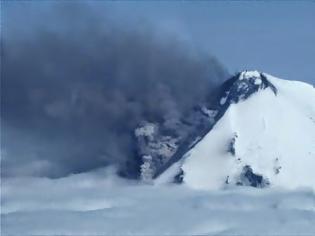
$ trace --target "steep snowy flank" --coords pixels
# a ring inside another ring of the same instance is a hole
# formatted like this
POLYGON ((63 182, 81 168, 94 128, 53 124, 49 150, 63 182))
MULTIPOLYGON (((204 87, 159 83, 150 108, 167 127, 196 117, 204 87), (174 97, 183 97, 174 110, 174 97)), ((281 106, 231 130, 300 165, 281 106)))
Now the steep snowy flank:
POLYGON ((262 187, 271 186, 287 188, 310 187, 315 190, 315 90, 312 86, 302 82, 282 80, 267 74, 255 71, 249 72, 245 71, 239 74, 225 84, 220 102, 221 110, 217 122, 208 134, 203 137, 182 159, 183 182, 192 188, 207 189, 218 189, 228 185, 246 185, 256 187, 262 187))

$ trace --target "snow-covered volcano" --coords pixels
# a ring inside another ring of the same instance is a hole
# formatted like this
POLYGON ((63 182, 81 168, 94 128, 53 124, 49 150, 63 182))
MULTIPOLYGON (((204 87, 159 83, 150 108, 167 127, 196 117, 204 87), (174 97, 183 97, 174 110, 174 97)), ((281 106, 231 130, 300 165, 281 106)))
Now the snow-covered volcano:
POLYGON ((180 161, 176 163, 157 180, 164 179, 180 167, 182 171, 183 182, 189 186, 201 189, 217 189, 229 185, 247 185, 256 187, 275 186, 287 188, 308 187, 315 188, 315 90, 313 86, 302 82, 283 80, 264 73, 253 71, 246 71, 238 74, 224 84, 222 94, 219 101, 219 110, 216 124, 212 128, 180 161))

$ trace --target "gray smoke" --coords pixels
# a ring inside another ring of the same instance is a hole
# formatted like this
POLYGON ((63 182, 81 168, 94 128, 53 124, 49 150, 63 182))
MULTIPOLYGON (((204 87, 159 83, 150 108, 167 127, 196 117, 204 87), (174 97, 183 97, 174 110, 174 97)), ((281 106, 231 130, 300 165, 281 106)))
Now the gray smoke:
POLYGON ((150 30, 139 27, 128 28, 115 23, 88 6, 63 4, 53 8, 49 15, 40 15, 34 6, 29 11, 35 23, 31 26, 26 26, 23 20, 13 19, 13 15, 8 14, 3 26, 2 45, 1 124, 2 176, 33 175, 59 177, 74 173, 83 172, 109 165, 116 165, 121 172, 127 175, 134 175, 125 170, 136 170, 139 162, 135 150, 133 131, 143 120, 160 123, 171 127, 191 110, 193 106, 210 99, 216 87, 226 76, 226 71, 213 57, 189 48, 174 37, 169 36, 161 37, 152 26, 150 30), (30 29, 25 33, 25 27, 30 29))

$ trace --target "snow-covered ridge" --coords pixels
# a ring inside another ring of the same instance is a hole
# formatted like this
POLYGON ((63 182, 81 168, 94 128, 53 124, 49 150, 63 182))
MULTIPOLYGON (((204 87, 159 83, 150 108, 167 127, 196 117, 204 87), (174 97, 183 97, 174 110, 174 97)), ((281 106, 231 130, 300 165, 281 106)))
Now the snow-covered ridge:
POLYGON ((221 97, 219 102, 221 106, 227 106, 233 103, 236 103, 242 100, 246 99, 251 95, 262 89, 270 88, 276 96, 277 90, 273 84, 269 82, 269 81, 266 77, 266 75, 257 71, 245 71, 237 74, 223 84, 222 89, 221 97))
POLYGON ((272 186, 286 188, 310 187, 315 189, 315 175, 313 170, 315 166, 315 90, 313 86, 302 82, 282 80, 265 73, 260 73, 256 71, 244 71, 233 77, 223 85, 222 96, 219 102, 220 108, 216 124, 182 159, 180 165, 183 172, 183 182, 190 187, 204 189, 218 189, 228 185, 248 185, 256 187, 272 186))
POLYGON ((255 71, 244 71, 240 73, 240 77, 239 78, 240 80, 247 79, 255 78, 260 79, 260 71, 259 73, 256 69, 255 71))

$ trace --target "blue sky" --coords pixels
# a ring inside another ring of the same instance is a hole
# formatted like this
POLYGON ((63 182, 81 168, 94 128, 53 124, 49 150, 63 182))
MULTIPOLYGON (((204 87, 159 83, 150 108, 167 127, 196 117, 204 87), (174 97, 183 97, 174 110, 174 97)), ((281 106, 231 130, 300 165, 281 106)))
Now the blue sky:
MULTIPOLYGON (((175 35, 181 40, 186 42, 190 47, 210 53, 215 56, 226 66, 230 73, 246 69, 257 69, 285 79, 300 80, 315 84, 314 66, 315 58, 315 1, 309 1, 191 1, 164 1, 160 2, 154 1, 120 1, 116 2, 106 1, 86 1, 101 12, 112 18, 124 27, 143 26, 153 27, 157 34, 162 35, 166 32, 175 35)), ((26 5, 32 5, 32 10, 27 14, 32 14, 51 7, 51 1, 29 3, 31 2, 14 2, 10 8, 3 9, 18 9, 17 5, 24 6, 17 11, 19 16, 24 15, 26 5)))
POLYGON ((286 79, 307 81, 315 85, 315 76, 314 72, 315 58, 315 1, 251 1, 199 1, 195 2, 191 1, 175 2, 165 1, 163 2, 121 2, 109 4, 111 11, 115 18, 140 23, 146 20, 178 35, 192 46, 209 52, 216 56, 228 69, 232 73, 239 70, 248 69, 257 69, 286 79))

